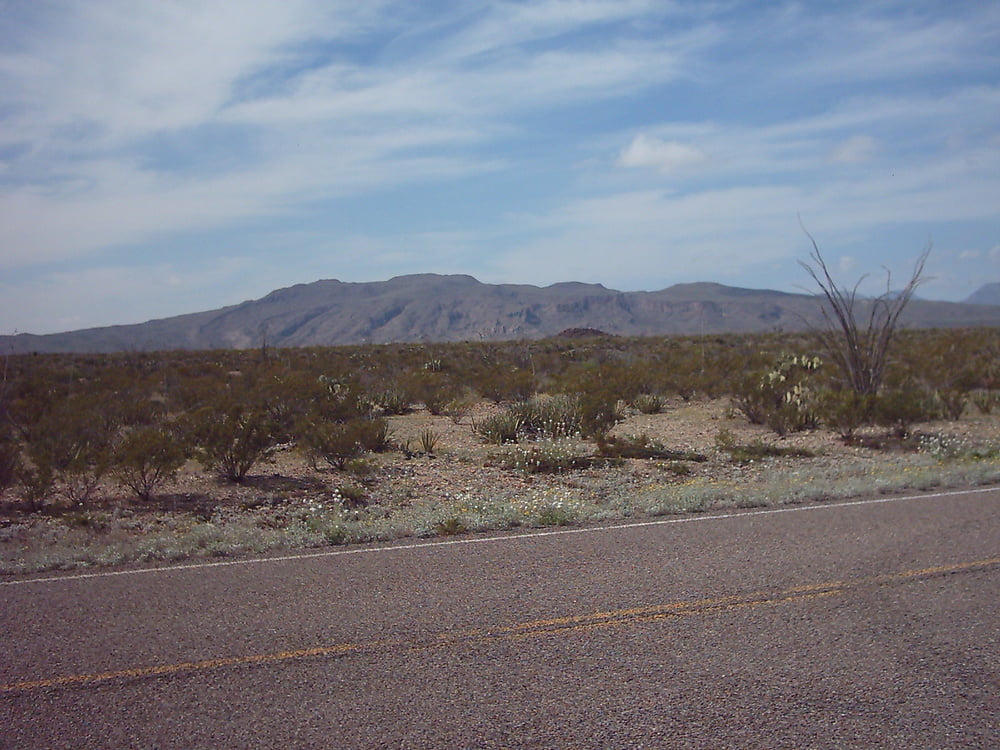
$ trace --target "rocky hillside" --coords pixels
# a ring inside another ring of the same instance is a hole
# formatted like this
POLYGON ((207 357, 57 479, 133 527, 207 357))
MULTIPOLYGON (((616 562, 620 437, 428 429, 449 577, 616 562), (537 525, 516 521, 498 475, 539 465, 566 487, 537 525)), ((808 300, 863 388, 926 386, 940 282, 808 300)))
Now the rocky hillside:
MULTIPOLYGON (((758 332, 800 330, 821 321, 819 301, 815 296, 729 287, 712 283, 680 284, 655 292, 618 292, 597 284, 561 283, 542 288, 530 285, 484 284, 469 276, 424 274, 398 277, 383 282, 357 283, 324 280, 277 290, 260 299, 216 310, 156 320, 141 324, 98 328, 58 334, 3 336, 0 345, 8 352, 102 352, 183 349, 278 347, 426 341, 496 340, 553 336, 565 330, 591 328, 618 335, 647 335, 758 332)), ((1000 326, 1000 307, 914 300, 907 309, 904 324, 909 327, 1000 326)))
POLYGON ((981 287, 969 297, 965 301, 966 304, 994 305, 1000 305, 1000 282, 986 284, 981 287))

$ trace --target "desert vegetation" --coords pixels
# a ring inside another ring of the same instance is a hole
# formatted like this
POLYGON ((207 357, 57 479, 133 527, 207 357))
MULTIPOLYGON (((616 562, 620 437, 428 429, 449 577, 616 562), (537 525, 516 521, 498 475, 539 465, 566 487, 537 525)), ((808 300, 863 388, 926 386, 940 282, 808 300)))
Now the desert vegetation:
POLYGON ((872 490, 998 481, 1000 329, 897 331, 879 366, 878 382, 854 383, 821 334, 640 338, 557 338, 534 341, 82 355, 22 355, 5 357, 0 388, 0 547, 4 572, 241 553, 523 526, 557 525, 582 521, 844 496, 872 490))

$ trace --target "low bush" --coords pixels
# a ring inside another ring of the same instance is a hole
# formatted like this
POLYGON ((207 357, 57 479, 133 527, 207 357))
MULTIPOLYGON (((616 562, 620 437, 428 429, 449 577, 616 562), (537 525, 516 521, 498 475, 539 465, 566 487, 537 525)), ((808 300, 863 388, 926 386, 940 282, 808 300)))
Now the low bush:
POLYGON ((424 369, 410 374, 406 381, 406 388, 413 401, 423 403, 427 410, 434 415, 442 415, 448 405, 462 394, 462 388, 445 373, 435 370, 424 369))
POLYGON ((300 446, 310 463, 316 467, 321 460, 337 470, 345 470, 348 462, 370 451, 383 450, 389 439, 388 425, 384 419, 355 418, 344 422, 311 422, 300 425, 297 431, 300 446))
POLYGON ((661 459, 677 461, 685 461, 704 462, 709 458, 703 454, 691 451, 683 451, 668 449, 662 443, 653 440, 645 435, 620 437, 604 435, 598 439, 598 451, 601 456, 619 458, 648 459, 661 459))
POLYGON ((411 401, 409 393, 400 387, 383 389, 375 395, 372 400, 374 405, 381 410, 383 414, 390 415, 402 415, 408 413, 410 410, 411 401))
POLYGON ((871 421, 874 408, 875 398, 869 395, 859 394, 849 389, 836 390, 826 389, 818 393, 816 411, 821 422, 830 429, 836 431, 842 440, 851 440, 858 429, 871 421))
POLYGON ((484 442, 498 445, 516 443, 521 439, 525 424, 523 416, 515 410, 505 409, 473 423, 473 430, 484 442))
POLYGON ((949 419, 953 421, 959 420, 966 407, 969 400, 969 394, 968 390, 958 387, 951 387, 938 389, 935 394, 940 407, 941 412, 949 419))
POLYGON ((748 443, 736 443, 735 438, 729 430, 721 429, 716 437, 716 447, 721 451, 727 453, 735 463, 743 464, 769 457, 797 457, 808 458, 816 456, 813 452, 807 449, 788 446, 779 446, 756 439, 748 443))
POLYGON ((21 473, 20 445, 10 437, 0 434, 0 493, 14 485, 21 473))
POLYGON ((368 503, 365 488, 355 485, 343 485, 334 490, 334 498, 343 508, 350 509, 356 509, 365 507, 368 503))
POLYGON ((429 428, 422 431, 419 438, 421 449, 425 454, 433 454, 439 442, 440 437, 438 433, 429 428))
POLYGON ((821 362, 819 358, 800 355, 781 355, 771 368, 760 374, 748 377, 738 384, 733 399, 734 407, 753 424, 764 424, 779 435, 817 427, 819 422, 815 393, 809 385, 809 374, 819 369, 821 362))
POLYGON ((941 416, 940 403, 935 394, 922 385, 911 381, 881 391, 877 396, 874 403, 873 417, 876 424, 889 429, 896 437, 906 437, 915 423, 934 421, 941 416))
POLYGON ((528 370, 510 366, 487 368, 473 375, 469 384, 482 396, 493 401, 498 404, 509 401, 524 401, 530 398, 536 391, 536 377, 528 370))
POLYGON ((632 401, 632 406, 638 411, 643 414, 657 414, 662 412, 665 406, 665 401, 661 396, 647 393, 643 393, 636 397, 632 401))
POLYGON ((456 397, 444 406, 443 413, 449 417, 453 424, 458 425, 468 416, 476 405, 477 401, 473 396, 467 394, 456 397))
POLYGON ((112 473, 121 485, 129 489, 142 500, 149 500, 157 488, 174 477, 188 457, 188 451, 176 434, 162 427, 145 425, 126 433, 115 445, 112 473))
POLYGON ((927 454, 940 461, 959 460, 982 460, 996 458, 1000 453, 1000 449, 996 446, 987 446, 977 445, 963 437, 935 433, 917 435, 917 451, 927 454))
POLYGON ((109 468, 111 455, 112 425, 106 420, 100 419, 97 410, 99 404, 80 396, 65 399, 49 406, 27 430, 26 452, 29 465, 23 468, 22 481, 35 504, 41 502, 54 490, 56 482, 60 482, 67 499, 74 504, 83 504, 89 500, 109 468))
POLYGON ((243 481, 254 465, 271 457, 276 447, 275 430, 264 410, 238 405, 218 406, 220 407, 206 407, 194 414, 185 427, 197 447, 196 455, 205 468, 218 473, 227 480, 238 483, 243 481))
POLYGON ((985 415, 991 414, 993 409, 1000 405, 1000 392, 983 389, 975 391, 971 394, 971 399, 973 403, 980 412, 985 415))
POLYGON ((570 441, 560 440, 546 440, 534 445, 512 446, 506 451, 496 457, 498 464, 504 468, 519 470, 527 474, 558 473, 574 469, 587 468, 595 464, 592 457, 580 454, 578 447, 570 441))

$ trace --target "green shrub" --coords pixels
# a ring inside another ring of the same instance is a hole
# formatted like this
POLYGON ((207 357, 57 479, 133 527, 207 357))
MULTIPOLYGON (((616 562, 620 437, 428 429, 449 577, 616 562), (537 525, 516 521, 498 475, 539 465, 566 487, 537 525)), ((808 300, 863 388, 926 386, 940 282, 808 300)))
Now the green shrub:
POLYGON ((436 522, 434 528, 437 533, 444 535, 455 535, 465 533, 467 528, 463 520, 455 515, 436 522))
POLYGON ((631 405, 638 411, 643 414, 657 414, 662 412, 665 405, 665 401, 661 396, 647 393, 643 393, 634 398, 631 405))
POLYGON ((56 481, 60 481, 67 497, 72 503, 81 504, 87 502, 108 470, 110 463, 110 451, 113 432, 109 421, 101 419, 94 402, 80 396, 65 399, 52 405, 29 427, 26 450, 30 465, 22 475, 31 495, 39 502, 53 490, 56 481))
POLYGON ((521 438, 525 424, 523 416, 515 410, 506 409, 473 423, 473 431, 485 442, 499 445, 518 442, 521 438))
POLYGON ((187 428, 197 447, 196 455, 205 468, 216 472, 226 479, 238 483, 243 481, 254 465, 271 457, 276 447, 275 429, 266 412, 261 409, 239 405, 229 405, 216 408, 205 407, 192 417, 187 428))
POLYGON ((466 394, 456 397, 445 405, 443 412, 449 417, 453 424, 459 425, 465 417, 468 416, 478 401, 471 395, 466 394))
POLYGON ((121 485, 129 489, 140 499, 149 500, 156 489, 175 476, 188 457, 188 452, 177 435, 161 427, 147 426, 132 430, 119 440, 115 446, 112 473, 121 485))
POLYGON ((349 509, 355 509, 365 507, 368 503, 364 488, 356 485, 342 485, 335 490, 334 495, 342 507, 349 509))
POLYGON ((981 460, 996 458, 1000 452, 1000 447, 993 445, 987 446, 977 445, 962 436, 936 434, 922 434, 917 437, 917 452, 928 454, 940 461, 981 460))
POLYGON ((659 442, 652 440, 647 435, 621 437, 604 435, 598 439, 598 451, 601 456, 620 458, 645 459, 664 459, 678 461, 687 461, 704 462, 708 460, 707 456, 693 451, 681 451, 668 449, 659 442))
POLYGON ((626 419, 625 404, 639 394, 643 384, 634 375, 625 363, 617 361, 609 361, 598 364, 588 363, 568 372, 561 385, 562 391, 575 397, 578 405, 581 435, 586 438, 594 438, 606 433, 616 424, 626 419))
POLYGON ((301 425, 298 430, 299 443, 310 463, 315 467, 320 460, 339 470, 344 470, 349 461, 373 450, 381 450, 388 440, 388 426, 384 419, 374 419, 356 418, 343 422, 312 422, 301 425))
POLYGON ((935 394, 940 405, 940 409, 947 418, 953 421, 958 421, 964 411, 969 399, 969 393, 966 389, 958 387, 951 387, 937 390, 935 394))
POLYGON ((407 379, 407 390, 414 401, 421 402, 431 414, 438 415, 443 414, 446 406, 462 394, 462 388, 452 380, 448 375, 437 370, 422 370, 411 374, 407 379))
POLYGON ((591 467, 594 462, 590 456, 581 456, 573 442, 562 440, 547 440, 535 445, 512 446, 505 452, 497 456, 498 464, 504 468, 515 469, 528 474, 551 473, 559 473, 570 470, 591 467))
POLYGON ((808 383, 808 375, 817 370, 821 364, 820 358, 797 355, 783 355, 775 361, 773 366, 762 374, 743 379, 737 386, 737 391, 733 398, 734 407, 739 411, 753 424, 764 424, 779 435, 814 428, 818 425, 819 419, 816 407, 816 397, 808 383))
POLYGON ((608 432, 617 424, 626 418, 626 414, 623 401, 614 397, 612 394, 596 393, 583 394, 580 398, 580 432, 583 437, 597 439, 608 432))
POLYGON ((971 394, 971 399, 973 403, 980 412, 985 415, 991 414, 993 409, 1000 404, 1000 392, 983 389, 975 391, 971 394))
POLYGON ((836 431, 843 440, 850 440, 858 429, 871 421, 874 410, 875 397, 847 389, 837 390, 827 389, 818 393, 816 412, 822 423, 832 430, 836 431))
POLYGON ((379 392, 373 399, 374 404, 386 415, 403 415, 410 411, 411 398, 407 391, 399 387, 385 389, 379 392))
POLYGON ((881 391, 876 398, 874 408, 874 419, 877 425, 889 428, 897 437, 906 437, 914 423, 933 421, 940 416, 940 405, 934 394, 918 383, 909 382, 881 391))
POLYGON ((498 404, 507 401, 524 401, 531 397, 536 391, 536 378, 530 371, 515 367, 499 367, 486 369, 477 374, 471 384, 483 397, 491 400, 498 404))
POLYGON ((690 466, 686 463, 682 461, 672 461, 664 467, 667 471, 677 476, 689 476, 692 472, 690 466))
POLYGON ((731 432, 723 427, 716 436, 716 447, 721 451, 727 453, 735 463, 744 464, 770 457, 815 457, 814 453, 806 449, 787 446, 778 446, 756 439, 748 443, 737 443, 731 432))
POLYGON ((21 473, 20 447, 12 437, 5 435, 0 435, 0 493, 14 485, 21 473))

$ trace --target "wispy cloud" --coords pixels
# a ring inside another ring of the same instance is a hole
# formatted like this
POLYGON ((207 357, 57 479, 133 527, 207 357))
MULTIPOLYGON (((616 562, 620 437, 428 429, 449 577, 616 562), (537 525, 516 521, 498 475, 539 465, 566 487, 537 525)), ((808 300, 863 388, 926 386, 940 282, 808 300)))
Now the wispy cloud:
POLYGON ((835 163, 856 164, 870 161, 874 155, 877 147, 875 139, 866 135, 854 135, 836 144, 830 154, 830 160, 835 163))
MULTIPOLYGON (((192 236, 224 237, 217 253, 230 258, 234 247, 254 247, 259 283, 309 281, 272 256, 294 245, 302 274, 330 265, 383 276, 418 270, 464 271, 499 280, 541 282, 575 277, 632 287, 725 275, 736 284, 747 269, 781 263, 802 251, 797 213, 815 230, 844 245, 842 254, 866 257, 854 246, 893 226, 906 228, 906 241, 884 247, 890 255, 935 227, 963 228, 952 244, 988 258, 996 242, 1000 157, 1000 8, 988 3, 704 3, 691 0, 479 0, 425 4, 385 0, 252 0, 238 4, 187 0, 96 0, 82 4, 39 0, 4 5, 0 55, 0 267, 43 296, 67 298, 74 279, 100 289, 134 320, 143 318, 126 269, 158 276, 188 261, 192 236)), ((3 311, 46 328, 63 325, 22 294, 24 306, 3 311)))

